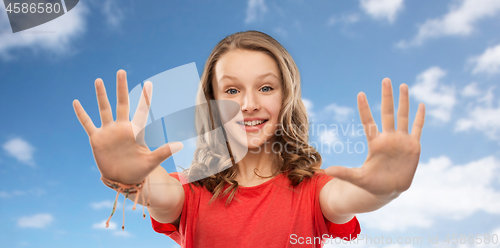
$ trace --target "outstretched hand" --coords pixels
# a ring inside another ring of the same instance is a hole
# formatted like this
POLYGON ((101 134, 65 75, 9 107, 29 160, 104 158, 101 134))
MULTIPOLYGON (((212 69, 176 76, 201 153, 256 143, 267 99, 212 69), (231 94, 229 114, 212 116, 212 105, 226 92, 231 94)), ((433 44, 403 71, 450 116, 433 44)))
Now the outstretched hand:
POLYGON ((117 73, 117 100, 116 121, 114 121, 111 107, 108 99, 103 81, 99 78, 95 82, 96 93, 101 121, 101 127, 97 128, 78 100, 73 100, 73 106, 78 119, 88 135, 97 166, 102 176, 110 180, 120 182, 126 184, 133 184, 141 181, 153 170, 174 153, 182 149, 183 145, 179 142, 168 143, 151 152, 144 141, 144 130, 148 117, 152 94, 152 83, 148 81, 144 85, 140 100, 132 121, 129 120, 129 98, 127 85, 126 72, 120 69, 117 73))
POLYGON ((405 84, 400 85, 400 89, 399 108, 397 114, 397 131, 395 128, 394 113, 393 92, 390 79, 387 78, 382 81, 382 95, 381 110, 382 132, 380 133, 371 113, 366 96, 363 92, 358 93, 357 100, 360 117, 367 138, 368 148, 368 154, 366 159, 361 168, 349 168, 341 166, 331 166, 325 170, 326 174, 351 183, 377 196, 394 198, 409 188, 412 182, 418 164, 421 149, 420 144, 420 138, 422 129, 424 124, 425 108, 423 103, 419 104, 418 108, 412 129, 411 134, 408 133, 409 99, 408 86, 405 84))

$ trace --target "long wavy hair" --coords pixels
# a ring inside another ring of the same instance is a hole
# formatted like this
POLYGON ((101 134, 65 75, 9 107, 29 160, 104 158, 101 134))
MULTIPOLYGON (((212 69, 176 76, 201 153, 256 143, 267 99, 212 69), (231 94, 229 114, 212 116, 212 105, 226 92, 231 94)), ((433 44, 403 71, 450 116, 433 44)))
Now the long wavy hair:
MULTIPOLYGON (((306 179, 310 178, 318 171, 322 171, 320 167, 322 162, 320 154, 313 147, 308 144, 308 134, 309 126, 306 109, 301 99, 300 76, 299 71, 292 57, 280 43, 270 36, 262 32, 252 30, 243 32, 238 32, 226 37, 217 44, 208 58, 204 68, 197 97, 197 103, 207 102, 210 106, 210 100, 215 100, 212 85, 214 78, 214 70, 218 61, 223 55, 232 50, 238 49, 262 52, 272 57, 276 62, 281 73, 283 92, 282 108, 279 115, 279 123, 278 127, 280 135, 276 135, 276 140, 272 144, 287 148, 285 152, 272 150, 276 155, 276 159, 271 163, 276 172, 269 177, 282 173, 286 173, 291 185, 296 186, 306 179)), ((229 194, 226 205, 232 201, 238 189, 238 182, 234 179, 237 173, 236 164, 228 142, 220 137, 225 137, 224 129, 216 119, 218 109, 211 105, 208 111, 196 111, 197 131, 202 133, 198 138, 193 162, 187 171, 187 176, 191 178, 194 185, 204 187, 214 195, 209 202, 229 194), (220 126, 219 133, 206 132, 220 126), (200 177, 200 175, 211 175, 207 177, 200 177), (229 186, 224 191, 225 185, 229 186)), ((253 172, 258 176, 264 178, 255 171, 253 172)))

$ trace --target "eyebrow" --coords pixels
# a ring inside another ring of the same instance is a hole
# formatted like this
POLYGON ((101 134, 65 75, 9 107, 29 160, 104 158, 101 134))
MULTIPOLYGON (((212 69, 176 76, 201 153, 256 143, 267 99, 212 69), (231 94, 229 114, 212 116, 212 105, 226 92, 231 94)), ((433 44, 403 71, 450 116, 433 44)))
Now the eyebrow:
MULTIPOLYGON (((274 73, 270 72, 263 74, 257 77, 257 79, 261 79, 271 75, 272 76, 276 77, 275 78, 279 80, 279 79, 274 73)), ((238 81, 239 80, 235 77, 227 75, 222 76, 219 80, 220 81, 225 78, 227 78, 238 81)))

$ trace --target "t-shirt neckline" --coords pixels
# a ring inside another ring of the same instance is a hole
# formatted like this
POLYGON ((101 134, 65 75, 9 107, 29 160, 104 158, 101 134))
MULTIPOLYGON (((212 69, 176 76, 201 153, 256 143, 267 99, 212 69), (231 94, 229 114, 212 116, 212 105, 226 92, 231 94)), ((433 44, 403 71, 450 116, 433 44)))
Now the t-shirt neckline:
POLYGON ((285 174, 283 173, 281 173, 270 179, 269 180, 257 185, 253 186, 247 186, 249 187, 243 186, 238 186, 238 189, 245 190, 253 190, 258 188, 263 187, 267 185, 276 180, 277 180, 277 178, 281 177, 285 174))

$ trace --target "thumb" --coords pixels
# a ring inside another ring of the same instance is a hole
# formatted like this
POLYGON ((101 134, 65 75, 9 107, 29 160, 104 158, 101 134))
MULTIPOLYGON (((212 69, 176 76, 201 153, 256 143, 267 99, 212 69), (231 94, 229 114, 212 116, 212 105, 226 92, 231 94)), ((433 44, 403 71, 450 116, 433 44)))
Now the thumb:
POLYGON ((151 158, 155 165, 156 166, 160 164, 174 154, 178 152, 183 148, 183 144, 180 142, 172 142, 163 145, 159 147, 151 153, 151 158))
POLYGON ((360 168, 349 168, 342 166, 332 166, 325 169, 325 173, 330 176, 335 177, 342 180, 350 182, 354 184, 357 184, 358 179, 361 177, 360 172, 360 168))

